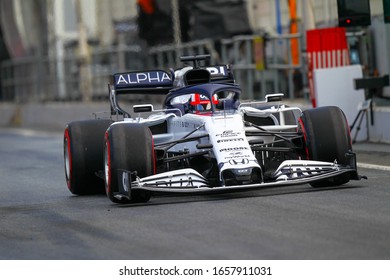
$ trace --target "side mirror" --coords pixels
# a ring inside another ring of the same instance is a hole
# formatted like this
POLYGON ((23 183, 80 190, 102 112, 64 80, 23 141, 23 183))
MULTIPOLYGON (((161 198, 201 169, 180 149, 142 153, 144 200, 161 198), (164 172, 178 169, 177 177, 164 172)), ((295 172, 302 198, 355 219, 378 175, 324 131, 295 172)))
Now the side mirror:
POLYGON ((153 110, 153 105, 151 104, 144 104, 140 105, 134 105, 133 108, 134 113, 135 113, 152 112, 153 110))
POLYGON ((275 102, 282 101, 284 94, 282 93, 277 93, 275 94, 269 94, 265 96, 265 101, 268 102, 275 102))

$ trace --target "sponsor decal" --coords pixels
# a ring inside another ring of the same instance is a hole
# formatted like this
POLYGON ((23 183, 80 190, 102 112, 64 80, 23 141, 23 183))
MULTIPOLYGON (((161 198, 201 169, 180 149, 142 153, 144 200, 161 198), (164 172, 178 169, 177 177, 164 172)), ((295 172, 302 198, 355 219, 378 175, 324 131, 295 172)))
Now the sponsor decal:
POLYGON ((248 150, 250 149, 246 147, 232 147, 230 148, 226 148, 220 149, 220 153, 221 152, 237 151, 248 150))
POLYGON ((225 139, 217 140, 217 143, 233 142, 244 141, 244 139, 242 138, 233 138, 229 139, 225 139))
POLYGON ((225 160, 236 159, 246 158, 250 158, 252 156, 248 155, 244 155, 240 154, 238 155, 234 155, 226 157, 224 157, 225 160))
POLYGON ((229 160, 229 164, 232 165, 240 165, 249 164, 249 159, 245 158, 241 158, 243 159, 233 159, 229 160))
POLYGON ((240 132, 239 132, 231 130, 226 130, 219 134, 216 134, 217 137, 224 137, 222 138, 231 137, 236 137, 242 133, 240 132))
POLYGON ((243 169, 237 169, 233 170, 238 174, 236 175, 249 175, 251 173, 252 169, 250 168, 245 168, 243 169))
POLYGON ((162 71, 151 71, 147 72, 140 72, 132 73, 116 74, 115 77, 115 85, 120 87, 132 85, 151 85, 149 86, 157 85, 170 85, 172 82, 170 77, 166 72, 162 71))
POLYGON ((219 66, 215 67, 208 67, 206 68, 210 73, 212 76, 227 76, 227 70, 226 66, 219 66))
POLYGON ((190 124, 191 123, 179 121, 174 121, 176 122, 172 122, 173 126, 175 127, 188 128, 190 124))
POLYGON ((227 163, 229 166, 225 168, 229 168, 234 171, 237 172, 237 170, 241 170, 250 169, 250 171, 253 166, 253 164, 252 163, 252 167, 243 168, 239 168, 241 167, 249 165, 251 162, 255 164, 255 165, 259 165, 258 164, 257 160, 246 158, 248 157, 243 157, 239 159, 231 159, 227 161, 221 162, 218 164, 220 171, 227 163))

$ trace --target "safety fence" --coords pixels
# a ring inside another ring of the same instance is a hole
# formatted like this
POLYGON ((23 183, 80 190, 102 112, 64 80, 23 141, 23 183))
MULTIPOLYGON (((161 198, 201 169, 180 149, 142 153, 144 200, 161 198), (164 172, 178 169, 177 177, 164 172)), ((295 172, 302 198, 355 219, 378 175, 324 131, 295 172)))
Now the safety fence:
MULTIPOLYGON (((74 55, 68 55, 62 58, 52 57, 28 57, 1 62, 0 67, 1 83, 0 100, 7 101, 14 101, 19 103, 34 102, 69 101, 88 101, 108 98, 108 91, 107 86, 113 73, 146 69, 163 69, 176 68, 182 65, 179 58, 183 55, 206 54, 211 54, 210 65, 221 64, 231 64, 237 81, 243 87, 243 97, 247 99, 261 99, 266 93, 283 92, 287 97, 294 98, 294 89, 296 89, 295 78, 297 71, 304 76, 305 66, 300 54, 298 63, 293 63, 290 43, 296 39, 300 51, 302 48, 302 37, 299 33, 291 35, 271 36, 244 35, 222 40, 201 40, 187 43, 167 45, 150 48, 146 50, 138 46, 120 46, 103 49, 94 49, 87 58, 74 55)), ((137 95, 138 100, 143 98, 137 95)))
POLYGON ((104 98, 108 96, 107 84, 112 73, 125 71, 128 69, 142 69, 145 59, 140 47, 130 47, 124 46, 114 48, 93 50, 89 57, 83 57, 68 55, 62 58, 48 57, 28 57, 9 60, 4 62, 0 65, 1 85, 1 99, 7 101, 14 101, 19 103, 34 102, 63 101, 92 100, 104 98))
POLYGON ((302 42, 302 36, 299 34, 272 36, 262 36, 252 35, 238 36, 228 39, 222 40, 221 45, 222 61, 232 64, 237 81, 241 84, 244 92, 244 96, 249 99, 255 99, 262 98, 265 94, 282 92, 289 98, 294 98, 294 87, 297 91, 296 85, 294 85, 294 76, 297 72, 301 73, 305 71, 301 55, 299 55, 297 63, 293 63, 291 44, 293 40, 297 41, 299 50, 301 50, 302 42))

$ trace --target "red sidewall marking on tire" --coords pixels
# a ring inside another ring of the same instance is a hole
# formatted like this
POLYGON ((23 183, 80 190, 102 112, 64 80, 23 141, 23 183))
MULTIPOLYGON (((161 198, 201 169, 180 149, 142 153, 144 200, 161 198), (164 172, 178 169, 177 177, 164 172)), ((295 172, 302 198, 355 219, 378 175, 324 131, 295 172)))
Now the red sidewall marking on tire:
POLYGON ((107 167, 105 166, 106 170, 107 168, 107 176, 105 173, 106 183, 106 194, 109 195, 111 187, 111 150, 109 138, 108 132, 106 132, 105 135, 105 143, 106 149, 107 163, 107 167))
POLYGON ((306 159, 310 160, 308 159, 310 159, 309 155, 309 151, 307 143, 307 135, 306 130, 304 124, 301 117, 300 119, 299 117, 299 123, 302 130, 303 135, 305 144, 305 147, 306 159))
POLYGON ((351 131, 348 121, 349 120, 345 117, 346 122, 348 130, 348 136, 350 144, 351 148, 353 143, 352 142, 351 131))
POLYGON ((68 188, 70 191, 71 189, 72 170, 72 162, 71 147, 71 143, 70 139, 69 130, 70 129, 66 128, 64 134, 65 140, 66 138, 67 152, 67 156, 69 164, 69 170, 66 170, 66 161, 65 164, 65 172, 68 188), (68 175, 69 172, 69 177, 68 175))
POLYGON ((154 146, 154 140, 152 135, 152 153, 153 169, 153 175, 157 174, 156 173, 156 168, 157 170, 156 163, 157 165, 156 160, 156 156, 154 146))

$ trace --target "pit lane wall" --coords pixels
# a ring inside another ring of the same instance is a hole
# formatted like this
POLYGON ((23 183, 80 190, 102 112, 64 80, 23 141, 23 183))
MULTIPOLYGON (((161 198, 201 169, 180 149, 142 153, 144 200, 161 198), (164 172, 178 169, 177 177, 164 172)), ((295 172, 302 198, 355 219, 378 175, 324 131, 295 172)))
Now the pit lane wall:
MULTIPOLYGON (((7 103, 0 103, 0 127, 23 128, 28 129, 61 132, 67 123, 73 121, 94 118, 93 113, 98 112, 109 112, 109 102, 93 102, 89 103, 75 102, 66 102, 60 103, 56 102, 43 104, 15 104, 7 103)), ((369 119, 369 136, 368 140, 371 142, 384 143, 390 144, 390 106, 374 107, 374 124, 372 127, 369 119)), ((297 106, 303 109, 311 108, 311 105, 305 100, 285 101, 285 103, 293 106, 297 106)), ((364 118, 360 127, 366 126, 366 118, 364 118)), ((353 137, 356 132, 357 124, 351 133, 353 137)), ((159 108, 159 104, 154 104, 155 108, 159 108)), ((101 116, 108 116, 108 114, 102 114, 101 116)), ((364 131, 360 131, 359 134, 359 135, 364 131)), ((362 138, 367 139, 367 137, 362 138)))

